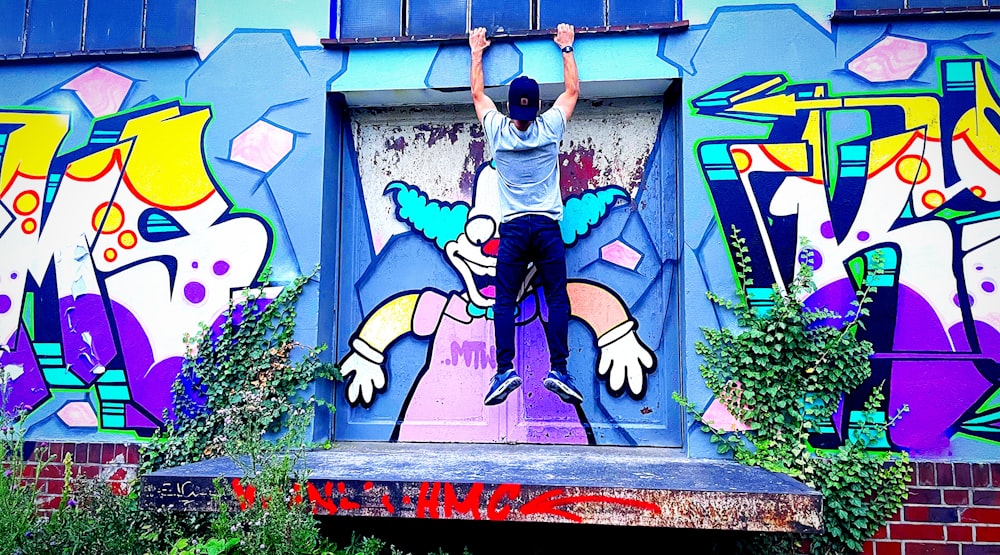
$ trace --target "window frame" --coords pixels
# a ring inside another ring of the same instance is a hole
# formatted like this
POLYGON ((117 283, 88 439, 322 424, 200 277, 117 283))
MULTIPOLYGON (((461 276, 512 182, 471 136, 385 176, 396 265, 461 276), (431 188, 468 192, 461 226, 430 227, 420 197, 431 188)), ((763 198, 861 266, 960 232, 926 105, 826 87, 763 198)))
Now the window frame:
POLYGON ((835 0, 835 13, 848 12, 866 12, 875 11, 879 12, 888 11, 903 11, 917 15, 927 13, 939 13, 969 11, 977 11, 988 10, 992 7, 1000 7, 1000 3, 995 0, 967 0, 966 5, 960 6, 946 6, 942 5, 934 6, 913 6, 909 5, 915 0, 894 0, 893 3, 898 5, 869 8, 846 7, 841 5, 847 0, 835 0), (990 2, 997 4, 991 7, 990 2))
MULTIPOLYGON (((388 36, 373 36, 343 37, 343 0, 331 0, 330 37, 320 41, 326 47, 343 45, 424 42, 444 42, 466 40, 472 25, 472 0, 465 0, 466 22, 464 33, 458 34, 409 34, 410 0, 400 0, 400 26, 401 34, 388 36)), ((672 30, 689 27, 689 21, 682 19, 682 0, 669 0, 674 6, 674 20, 667 22, 610 25, 610 4, 616 0, 602 0, 604 25, 596 26, 576 26, 576 34, 584 34, 672 30)), ((529 0, 529 9, 530 29, 491 33, 491 36, 518 38, 536 36, 551 36, 556 28, 544 28, 540 26, 542 5, 543 0, 529 0)))
MULTIPOLYGON (((20 52, 0 52, 0 62, 33 61, 48 59, 58 59, 100 56, 107 57, 158 54, 179 55, 195 53, 194 37, 195 21, 197 15, 196 2, 191 2, 191 39, 178 44, 150 46, 151 30, 158 29, 155 25, 151 27, 149 17, 150 11, 149 6, 151 1, 161 2, 164 0, 141 0, 141 14, 138 22, 139 28, 139 43, 120 47, 106 48, 88 48, 87 42, 88 24, 88 16, 91 0, 81 0, 81 15, 78 41, 74 50, 43 49, 33 50, 29 48, 33 28, 31 4, 33 0, 24 0, 24 15, 18 38, 20 52)), ((177 0, 178 8, 183 0, 177 0)))
MULTIPOLYGON (((993 5, 978 5, 943 7, 905 7, 854 9, 840 7, 841 1, 837 0, 837 7, 831 16, 831 20, 835 23, 844 23, 875 20, 947 19, 990 18, 1000 17, 1000 0, 982 0, 983 4, 989 3, 993 5)), ((910 0, 900 0, 904 6, 908 6, 910 0)))

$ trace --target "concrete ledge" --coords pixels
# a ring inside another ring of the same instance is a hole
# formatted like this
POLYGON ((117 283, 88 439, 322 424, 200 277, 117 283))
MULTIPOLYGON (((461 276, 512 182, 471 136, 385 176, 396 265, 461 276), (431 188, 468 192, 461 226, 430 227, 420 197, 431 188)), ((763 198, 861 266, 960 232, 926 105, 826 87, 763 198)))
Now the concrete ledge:
MULTIPOLYGON (((337 442, 330 450, 303 452, 299 467, 309 470, 309 482, 299 501, 311 503, 316 514, 327 515, 592 524, 745 531, 814 533, 822 530, 822 495, 787 476, 725 460, 691 459, 667 449, 638 447, 385 443, 377 442, 337 442)), ((225 457, 162 470, 141 476, 140 502, 144 507, 186 511, 211 511, 216 509, 214 479, 223 477, 225 486, 245 503, 260 502, 252 486, 242 483, 240 467, 225 457)))

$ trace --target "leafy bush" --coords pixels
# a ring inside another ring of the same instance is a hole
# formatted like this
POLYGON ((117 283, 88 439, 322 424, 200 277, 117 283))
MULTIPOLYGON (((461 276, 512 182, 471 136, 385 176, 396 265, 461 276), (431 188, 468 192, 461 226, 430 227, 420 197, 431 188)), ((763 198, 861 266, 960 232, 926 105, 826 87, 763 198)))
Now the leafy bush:
POLYGON ((52 463, 55 459, 43 448, 32 450, 26 442, 24 421, 28 411, 22 406, 10 408, 10 379, 7 372, 0 368, 0 451, 3 457, 3 467, 0 473, 0 553, 15 553, 29 541, 39 513, 36 501, 41 484, 39 479, 46 465, 52 463))
POLYGON ((313 553, 323 547, 317 522, 308 506, 286 502, 293 485, 302 479, 296 465, 302 450, 312 446, 306 439, 307 427, 316 408, 334 410, 332 406, 303 392, 317 379, 338 379, 335 367, 318 359, 325 347, 305 347, 294 341, 295 306, 310 276, 302 276, 285 286, 273 300, 266 297, 266 286, 244 289, 240 303, 233 302, 215 325, 202 324, 195 335, 184 337, 187 350, 182 372, 174 386, 174 414, 165 414, 166 428, 143 447, 140 473, 220 456, 230 457, 242 469, 244 486, 254 488, 258 502, 241 507, 228 484, 218 484, 218 514, 189 516, 189 535, 184 538, 159 538, 174 541, 171 549, 194 553, 207 552, 276 554, 313 553), (261 500, 271 501, 263 508, 261 500), (298 357, 295 349, 304 350, 298 357))
POLYGON ((725 428, 715 426, 689 401, 676 392, 673 397, 690 412, 718 447, 719 454, 731 454, 737 461, 790 475, 824 494, 823 534, 761 534, 745 545, 746 551, 764 553, 797 553, 806 548, 813 554, 860 553, 864 543, 900 508, 907 494, 908 454, 875 450, 876 445, 905 409, 887 419, 878 411, 884 399, 880 386, 872 391, 859 426, 844 437, 842 445, 836 450, 815 450, 809 442, 810 434, 833 416, 843 395, 857 389, 872 374, 869 359, 873 351, 871 344, 855 336, 870 300, 868 284, 861 290, 851 313, 844 317, 829 310, 807 308, 803 300, 815 290, 807 245, 802 245, 803 258, 786 292, 774 285, 767 310, 754 309, 747 301, 750 287, 748 249, 736 229, 732 228, 731 243, 741 298, 735 302, 708 292, 711 301, 733 312, 737 320, 736 329, 702 329, 705 340, 696 344, 696 352, 704 358, 699 368, 708 388, 741 426, 725 428))
POLYGON ((322 406, 332 410, 331 406, 313 397, 303 398, 302 394, 316 379, 336 379, 338 375, 332 364, 320 362, 319 355, 326 347, 305 347, 294 340, 295 306, 310 276, 300 276, 284 287, 274 300, 268 299, 266 286, 244 289, 241 303, 234 302, 215 325, 202 324, 195 335, 183 337, 187 350, 181 374, 173 386, 174 414, 163 414, 167 424, 143 449, 141 473, 224 455, 228 445, 250 437, 252 443, 263 433, 274 435, 285 431, 288 416, 296 411, 322 406), (305 349, 297 361, 293 356, 294 349, 305 349))
POLYGON ((117 495, 106 480, 81 478, 75 471, 72 457, 68 452, 61 462, 63 483, 58 505, 53 510, 42 510, 38 504, 42 488, 41 478, 47 467, 57 463, 55 455, 50 453, 45 443, 33 444, 25 440, 27 410, 23 407, 9 408, 10 383, 7 372, 0 372, 0 449, 3 455, 3 472, 0 476, 0 553, 22 555, 72 554, 85 555, 138 555, 146 553, 143 528, 135 525, 142 520, 136 495, 117 495))
POLYGON ((64 471, 64 488, 59 506, 49 515, 38 520, 31 534, 31 541, 25 544, 21 552, 25 555, 61 555, 69 553, 80 555, 133 555, 146 553, 148 542, 144 532, 144 527, 135 525, 143 520, 137 497, 134 493, 123 494, 113 489, 109 483, 99 478, 86 478, 74 477, 72 458, 68 453, 63 461, 64 471))
POLYGON ((228 444, 228 455, 240 467, 242 495, 236 493, 233 486, 220 479, 216 481, 218 513, 212 523, 212 538, 232 545, 233 553, 253 553, 263 555, 291 555, 321 553, 334 547, 322 537, 311 505, 303 502, 309 470, 299 466, 307 428, 312 416, 311 411, 298 409, 287 416, 287 432, 275 440, 267 440, 261 431, 258 435, 228 444))

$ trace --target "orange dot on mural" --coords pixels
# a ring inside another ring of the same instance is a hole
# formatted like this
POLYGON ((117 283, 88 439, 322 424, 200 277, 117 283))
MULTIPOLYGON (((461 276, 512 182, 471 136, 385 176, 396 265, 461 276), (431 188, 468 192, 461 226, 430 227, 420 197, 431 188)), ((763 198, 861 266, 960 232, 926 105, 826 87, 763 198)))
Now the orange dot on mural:
POLYGON ((93 212, 92 223, 92 228, 96 231, 100 229, 101 233, 106 234, 116 233, 122 226, 124 222, 124 213, 120 206, 116 203, 112 204, 107 203, 103 203, 93 212))
POLYGON ((944 195, 940 192, 935 190, 925 192, 921 200, 925 207, 932 209, 939 207, 944 203, 945 199, 944 195))
POLYGON ((746 150, 740 149, 733 149, 731 152, 732 157, 738 171, 742 173, 746 171, 750 168, 752 161, 750 154, 746 150))
POLYGON ((118 255, 116 250, 112 248, 109 248, 104 251, 104 257, 106 261, 111 262, 115 261, 118 255))
POLYGON ((896 164, 896 171, 897 175, 900 180, 910 184, 920 184, 926 181, 930 176, 930 169, 927 160, 920 156, 914 155, 907 155, 900 158, 896 164))
POLYGON ((126 249, 130 249, 134 247, 137 243, 137 238, 134 232, 130 231, 125 231, 119 235, 118 241, 119 245, 126 249))
POLYGON ((970 187, 970 192, 974 195, 979 198, 984 198, 986 194, 985 189, 981 186, 976 186, 970 187))
POLYGON ((33 191, 24 191, 15 198, 13 207, 15 212, 20 215, 27 215, 32 213, 39 207, 39 197, 37 193, 33 191))
POLYGON ((22 223, 22 231, 26 234, 31 234, 35 232, 37 228, 37 222, 31 218, 26 218, 22 223))

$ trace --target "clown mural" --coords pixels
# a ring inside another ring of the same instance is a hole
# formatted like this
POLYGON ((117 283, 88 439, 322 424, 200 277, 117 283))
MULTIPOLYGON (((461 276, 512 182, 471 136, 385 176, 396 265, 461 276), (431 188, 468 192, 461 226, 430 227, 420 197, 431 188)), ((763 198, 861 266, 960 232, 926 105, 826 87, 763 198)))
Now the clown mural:
MULTIPOLYGON (((486 161, 476 172, 471 204, 463 201, 451 203, 431 199, 420 188, 397 180, 384 189, 394 200, 396 217, 437 247, 459 279, 460 289, 449 292, 435 287, 396 293, 367 314, 350 339, 350 350, 340 364, 346 380, 345 397, 353 407, 369 408, 394 383, 386 368, 394 343, 407 336, 426 338, 429 342, 427 356, 401 406, 392 439, 402 441, 442 441, 593 444, 585 408, 567 404, 541 386, 550 364, 544 331, 547 314, 545 299, 530 270, 523 285, 518 308, 519 340, 515 364, 525 384, 501 405, 483 406, 483 399, 497 366, 492 318, 499 215, 496 170, 486 161)), ((601 382, 612 396, 640 400, 646 395, 648 375, 656 369, 656 356, 637 334, 638 324, 621 298, 607 286, 588 279, 569 278, 568 288, 572 319, 583 324, 594 339, 597 357, 595 366, 583 368, 573 360, 580 347, 571 343, 570 370, 583 385, 601 382)), ((630 197, 622 187, 611 185, 585 191, 567 198, 561 233, 568 248, 597 227, 615 207, 626 208, 630 197)), ((585 395, 598 389, 584 386, 585 395)), ((412 260, 413 265, 428 261, 412 260)))

